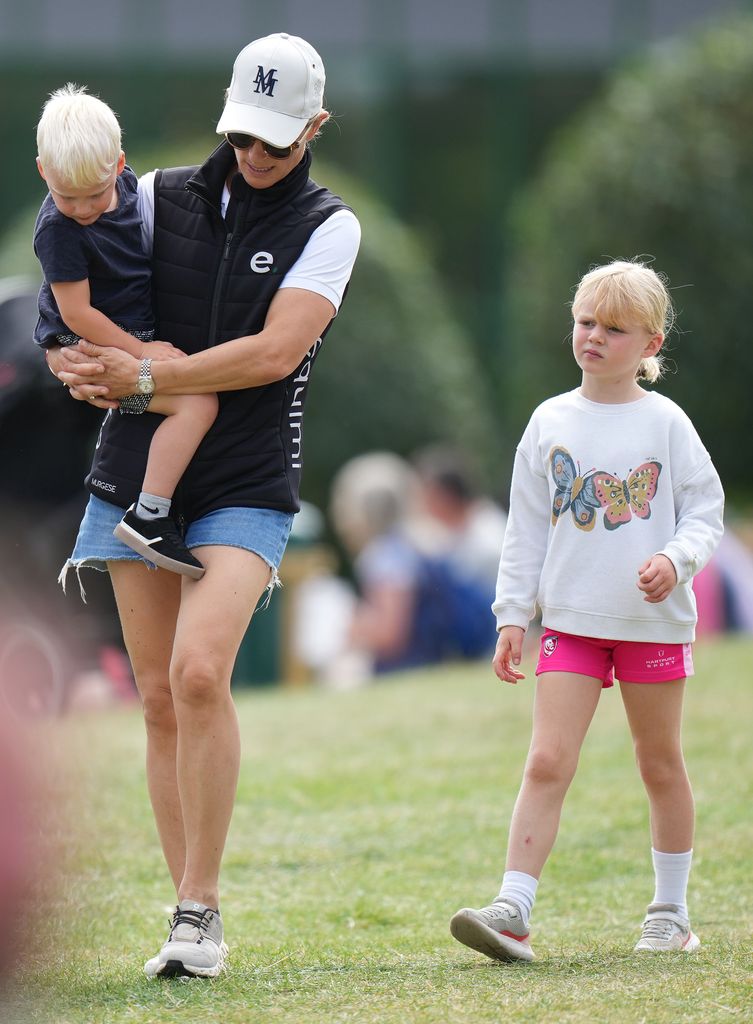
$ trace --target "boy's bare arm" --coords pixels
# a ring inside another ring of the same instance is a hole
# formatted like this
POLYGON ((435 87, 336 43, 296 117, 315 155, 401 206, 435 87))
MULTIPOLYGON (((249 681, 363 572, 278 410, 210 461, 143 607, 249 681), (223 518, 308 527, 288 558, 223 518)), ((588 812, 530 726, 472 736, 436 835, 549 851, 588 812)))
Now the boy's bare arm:
POLYGON ((77 282, 60 282, 51 284, 51 288, 64 322, 73 333, 104 347, 115 347, 127 352, 136 358, 144 358, 143 351, 145 344, 117 326, 106 316, 91 305, 89 280, 85 279, 77 282))

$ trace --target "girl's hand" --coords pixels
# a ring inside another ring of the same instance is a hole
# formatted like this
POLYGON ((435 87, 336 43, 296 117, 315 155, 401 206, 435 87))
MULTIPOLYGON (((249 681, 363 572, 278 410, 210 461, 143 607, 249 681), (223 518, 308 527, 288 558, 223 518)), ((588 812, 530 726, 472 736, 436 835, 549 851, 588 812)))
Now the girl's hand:
POLYGON ((515 684, 520 679, 524 679, 525 675, 512 666, 518 666, 521 660, 523 639, 526 630, 516 626, 505 626, 500 630, 495 652, 492 663, 496 674, 500 680, 515 684))
POLYGON ((638 569, 638 589, 646 594, 644 600, 649 603, 660 603, 668 597, 677 584, 677 573, 671 560, 663 554, 656 554, 638 569))
POLYGON ((142 348, 142 359, 146 358, 158 360, 167 360, 172 359, 183 358, 187 355, 168 342, 155 340, 144 344, 142 348))

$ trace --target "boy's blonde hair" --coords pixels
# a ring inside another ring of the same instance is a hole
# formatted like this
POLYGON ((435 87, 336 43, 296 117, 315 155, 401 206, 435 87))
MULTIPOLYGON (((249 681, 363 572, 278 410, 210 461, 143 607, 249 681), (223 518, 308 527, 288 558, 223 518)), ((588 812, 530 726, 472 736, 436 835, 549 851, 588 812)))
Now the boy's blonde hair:
MULTIPOLYGON (((674 322, 674 312, 665 277, 638 259, 632 261, 616 260, 606 265, 593 268, 580 280, 572 305, 573 316, 586 304, 593 316, 618 326, 639 325, 651 333, 666 337, 674 322)), ((658 380, 663 372, 664 355, 660 352, 653 356, 643 359, 639 365, 636 377, 652 383, 658 380)))
POLYGON ((121 150, 121 130, 115 114, 102 100, 88 94, 85 87, 69 83, 51 94, 44 106, 37 130, 38 155, 43 168, 56 174, 67 184, 74 188, 84 188, 104 182, 117 166, 121 150))

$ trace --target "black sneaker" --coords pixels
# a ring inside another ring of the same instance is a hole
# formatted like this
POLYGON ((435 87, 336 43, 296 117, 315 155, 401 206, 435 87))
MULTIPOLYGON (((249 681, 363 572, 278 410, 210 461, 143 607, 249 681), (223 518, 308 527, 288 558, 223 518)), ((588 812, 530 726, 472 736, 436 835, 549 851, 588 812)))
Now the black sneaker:
POLYGON ((203 565, 191 554, 172 519, 167 517, 150 520, 138 517, 131 506, 113 532, 116 537, 146 559, 158 566, 199 580, 205 572, 203 565))

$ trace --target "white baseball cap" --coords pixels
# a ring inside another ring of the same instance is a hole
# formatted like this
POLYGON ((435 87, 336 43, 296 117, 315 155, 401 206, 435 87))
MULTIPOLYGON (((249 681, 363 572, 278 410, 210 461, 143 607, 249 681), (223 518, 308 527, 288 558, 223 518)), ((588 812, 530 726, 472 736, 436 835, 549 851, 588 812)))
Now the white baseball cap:
POLYGON ((216 129, 217 133, 241 132, 253 135, 272 145, 282 147, 290 145, 300 136, 308 122, 322 110, 325 73, 321 58, 314 48, 302 38, 283 33, 276 33, 251 42, 239 53, 235 61, 227 100, 216 129))

